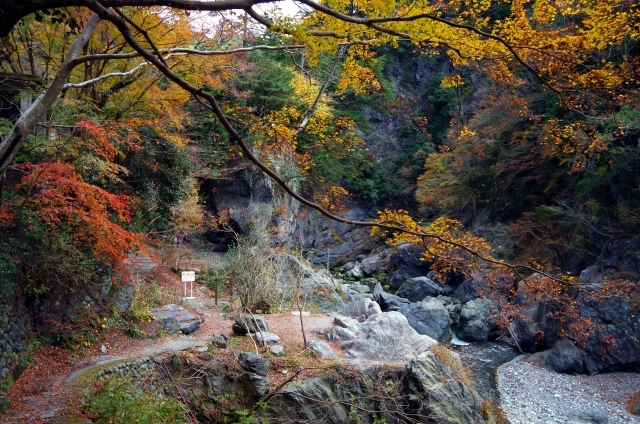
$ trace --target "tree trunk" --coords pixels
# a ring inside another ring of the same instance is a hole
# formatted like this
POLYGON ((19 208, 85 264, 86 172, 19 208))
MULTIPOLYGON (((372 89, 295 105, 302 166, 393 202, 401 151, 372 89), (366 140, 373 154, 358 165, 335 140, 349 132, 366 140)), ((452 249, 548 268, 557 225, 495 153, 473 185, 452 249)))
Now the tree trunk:
POLYGON ((69 77, 71 72, 76 65, 75 59, 77 58, 83 47, 88 41, 100 20, 100 16, 92 15, 84 28, 72 45, 63 63, 57 73, 52 83, 46 91, 41 94, 25 112, 23 112, 8 133, 0 142, 0 174, 4 174, 6 170, 13 160, 22 145, 26 140, 28 135, 33 131, 39 121, 43 119, 49 109, 58 97, 69 77))

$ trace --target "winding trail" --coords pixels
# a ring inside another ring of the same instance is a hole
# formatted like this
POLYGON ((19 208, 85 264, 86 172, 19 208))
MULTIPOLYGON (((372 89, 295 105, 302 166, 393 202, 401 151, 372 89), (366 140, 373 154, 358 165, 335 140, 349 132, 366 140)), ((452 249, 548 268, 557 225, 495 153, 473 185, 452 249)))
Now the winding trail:
MULTIPOLYGON (((204 320, 199 329, 190 335, 166 335, 157 339, 134 339, 124 336, 118 331, 108 333, 102 343, 107 349, 107 354, 99 354, 100 345, 90 346, 87 350, 88 356, 68 366, 69 355, 59 349, 54 352, 61 357, 54 358, 43 355, 43 359, 50 359, 54 369, 51 374, 44 377, 38 367, 43 366, 42 361, 30 365, 9 392, 13 407, 0 415, 0 422, 6 424, 53 424, 63 416, 78 414, 73 408, 75 394, 72 386, 81 378, 113 363, 128 359, 160 355, 167 352, 174 352, 205 347, 211 337, 221 334, 232 335, 232 320, 227 320, 219 306, 215 305, 212 291, 199 284, 194 284, 195 299, 176 299, 176 302, 204 320), (20 396, 10 392, 19 385, 23 389, 20 396)), ((303 346, 299 317, 291 314, 275 314, 266 316, 270 331, 280 336, 281 344, 293 351, 303 351, 303 346)), ((173 286, 176 294, 181 293, 181 285, 178 274, 166 269, 159 272, 158 263, 147 255, 140 255, 128 261, 133 275, 142 280, 150 276, 159 280, 164 287, 173 286)), ((319 340, 311 331, 314 327, 330 325, 331 320, 325 314, 313 314, 304 318, 305 333, 308 340, 319 340)), ((197 258, 193 251, 189 257, 180 263, 181 267, 201 267, 206 265, 207 259, 197 258)))

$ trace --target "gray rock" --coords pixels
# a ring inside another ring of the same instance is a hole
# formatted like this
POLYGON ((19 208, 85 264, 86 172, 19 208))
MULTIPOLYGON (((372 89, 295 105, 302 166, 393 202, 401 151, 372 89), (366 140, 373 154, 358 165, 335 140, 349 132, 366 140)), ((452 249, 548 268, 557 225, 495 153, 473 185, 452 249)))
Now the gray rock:
POLYGON ((255 333, 254 335, 260 346, 269 345, 275 345, 280 343, 280 338, 276 334, 268 332, 264 332, 255 333))
POLYGON ((261 331, 268 332, 268 325, 265 319, 261 316, 254 315, 253 318, 250 314, 245 316, 236 318, 232 327, 233 333, 237 335, 245 335, 250 332, 255 333, 261 331))
POLYGON ((574 372, 583 373, 582 357, 582 352, 569 340, 564 340, 557 342, 547 357, 544 365, 557 372, 562 373, 574 372))
POLYGON ((409 407, 417 411, 419 415, 429 417, 435 422, 439 422, 455 424, 472 424, 485 422, 481 415, 482 407, 481 400, 474 395, 465 385, 458 381, 454 380, 450 368, 438 361, 432 352, 426 352, 410 360, 407 366, 407 384, 412 394, 408 397, 409 407))
POLYGON ((351 277, 356 280, 359 280, 365 277, 365 274, 360 265, 357 265, 345 274, 350 277, 351 277))
POLYGON ((621 370, 636 370, 640 368, 640 313, 630 314, 629 318, 622 322, 614 324, 605 324, 601 325, 599 331, 591 334, 587 340, 584 349, 582 350, 585 373, 592 374, 621 370), (614 343, 610 346, 605 346, 602 341, 607 339, 610 335, 614 343))
POLYGON ((294 277, 297 281, 301 275, 300 288, 302 292, 307 294, 307 302, 316 305, 320 311, 330 312, 338 310, 344 301, 335 289, 341 284, 335 279, 331 275, 326 269, 316 271, 309 266, 305 265, 297 258, 291 255, 286 254, 282 254, 277 257, 285 271, 294 277))
POLYGON ((371 276, 377 272, 381 268, 382 264, 382 260, 379 255, 375 255, 366 258, 361 261, 360 266, 365 276, 371 276))
POLYGON ((496 327, 491 317, 492 313, 492 302, 487 299, 477 299, 470 301, 463 305, 459 320, 459 326, 457 334, 460 339, 466 341, 473 341, 477 342, 486 341, 491 331, 496 327))
POLYGON ((300 417, 300 421, 294 419, 293 422, 309 422, 339 424, 351 422, 347 407, 350 399, 342 399, 338 396, 334 379, 328 375, 324 377, 311 378, 303 383, 296 381, 287 385, 284 396, 290 402, 294 404, 292 411, 300 417))
MULTIPOLYGON (((371 316, 382 312, 379 304, 371 299, 364 299, 355 300, 347 302, 342 308, 342 312, 347 315, 355 318, 359 321, 363 321, 367 319, 371 316)), ((341 324, 336 323, 337 326, 341 324)), ((335 324, 335 318, 334 321, 335 324)))
POLYGON ((410 303, 409 300, 402 298, 398 296, 386 293, 379 282, 375 287, 373 293, 373 300, 377 302, 383 312, 393 311, 397 311, 401 307, 406 304, 410 303))
POLYGON ((459 301, 455 301, 453 302, 444 304, 445 307, 449 313, 451 323, 454 327, 459 325, 459 317, 461 312, 462 306, 460 302, 459 301))
POLYGON ((180 332, 180 324, 176 318, 170 317, 172 318, 166 318, 162 321, 164 330, 171 334, 175 334, 180 332))
POLYGON ((349 328, 360 323, 356 319, 344 316, 338 315, 337 314, 334 318, 333 322, 335 326, 338 326, 344 328, 349 328))
POLYGON ((270 385, 270 381, 264 376, 257 374, 249 374, 250 382, 256 393, 256 398, 263 398, 268 391, 270 385))
POLYGON ((265 358, 263 358, 258 355, 254 353, 248 352, 240 352, 240 362, 247 371, 251 372, 260 376, 267 376, 269 368, 269 361, 265 358))
POLYGON ((107 352, 107 350, 105 346, 103 345, 102 344, 99 350, 102 355, 105 355, 107 352))
POLYGON ((394 252, 390 255, 389 260, 390 266, 396 270, 389 275, 388 282, 397 288, 409 278, 425 275, 429 272, 429 263, 422 261, 422 255, 425 250, 422 246, 408 244, 404 244, 397 247, 394 252))
POLYGON ((212 338, 211 338, 209 342, 216 347, 224 349, 228 348, 227 347, 227 340, 221 335, 220 335, 212 338))
POLYGON ((131 310, 135 291, 135 286, 133 282, 126 282, 120 281, 117 287, 118 287, 115 298, 115 305, 119 312, 126 312, 131 310))
POLYGON ((308 342, 308 347, 316 354, 323 359, 337 359, 338 357, 328 344, 325 342, 312 340, 308 342))
POLYGON ((422 276, 408 279, 402 284, 396 293, 397 296, 404 298, 412 302, 418 302, 428 297, 433 297, 441 295, 446 295, 452 292, 451 288, 443 285, 443 284, 435 282, 427 277, 422 276))
POLYGON ((198 356, 198 358, 204 361, 208 361, 207 362, 211 361, 214 357, 213 355, 207 352, 201 352, 198 356))
POLYGON ((400 312, 389 312, 374 315, 364 322, 357 325, 356 332, 357 338, 351 341, 343 342, 340 347, 345 351, 345 356, 356 359, 393 362, 402 361, 424 352, 437 343, 434 339, 417 333, 408 323, 406 318, 400 312))
POLYGON ((180 331, 185 334, 190 334, 194 332, 200 328, 200 321, 198 320, 192 320, 194 321, 190 321, 180 322, 180 331))
POLYGON ((617 297, 612 297, 610 298, 605 298, 597 304, 596 309, 597 309, 599 318, 606 323, 618 323, 626 320, 632 311, 632 309, 629 303, 617 297))
POLYGON ((569 424, 608 424, 609 420, 606 411, 602 409, 597 408, 593 408, 577 413, 570 414, 569 419, 569 424))
POLYGON ((354 284, 348 284, 347 287, 350 290, 354 291, 358 293, 370 293, 371 291, 370 287, 368 285, 362 284, 352 283, 354 284))
POLYGON ((480 284, 475 280, 470 278, 463 281, 458 287, 455 292, 455 296, 459 298, 462 304, 464 304, 479 297, 482 288, 480 284))
POLYGON ((335 326, 324 329, 323 334, 327 340, 332 341, 342 341, 351 340, 355 338, 355 334, 351 331, 345 328, 338 326, 335 326))
POLYGON ((519 282, 516 299, 516 303, 520 308, 525 318, 519 320, 515 320, 512 325, 512 330, 518 341, 521 348, 527 352, 534 352, 548 349, 554 346, 559 339, 559 334, 560 330, 558 321, 547 313, 553 308, 553 304, 548 306, 541 302, 537 302, 528 292, 526 288, 528 283, 533 282, 539 283, 545 277, 539 274, 533 274, 524 281, 519 282))
POLYGON ((421 302, 403 306, 397 311, 406 317, 409 325, 421 335, 426 335, 440 342, 451 340, 450 322, 449 311, 439 302, 433 298, 428 298, 421 302))
POLYGON ((356 263, 352 261, 350 261, 343 265, 340 270, 341 272, 345 273, 353 269, 356 265, 356 263))
POLYGON ((163 326, 167 332, 175 332, 175 323, 167 323, 168 320, 175 320, 178 324, 178 331, 181 331, 185 334, 190 334, 198 329, 201 321, 198 319, 190 312, 181 306, 173 304, 169 304, 158 308, 149 309, 156 319, 163 321, 163 326))
POLYGON ((284 356, 285 352, 285 348, 283 346, 279 345, 275 345, 270 347, 270 351, 274 356, 279 357, 284 356))

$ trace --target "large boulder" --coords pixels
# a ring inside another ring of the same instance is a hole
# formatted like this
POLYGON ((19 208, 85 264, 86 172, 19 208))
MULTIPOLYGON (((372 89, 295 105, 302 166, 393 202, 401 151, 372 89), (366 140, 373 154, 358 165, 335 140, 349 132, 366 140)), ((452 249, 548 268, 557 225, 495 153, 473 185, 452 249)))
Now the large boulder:
POLYGON ((601 324, 599 329, 593 332, 589 337, 582 352, 585 373, 592 374, 622 370, 640 371, 640 313, 632 313, 623 321, 617 323, 601 324))
POLYGON ((482 290, 482 285, 477 281, 471 278, 468 278, 461 283, 458 287, 455 292, 455 296, 459 298, 462 304, 464 304, 472 300, 479 298, 481 294, 482 290))
POLYGON ((375 287, 372 296, 373 300, 379 304, 381 309, 383 312, 396 311, 401 307, 406 304, 410 303, 410 301, 401 297, 387 293, 383 290, 382 286, 379 282, 375 287))
POLYGON ((452 292, 451 288, 424 276, 407 279, 403 284, 402 284, 396 293, 397 296, 404 298, 412 302, 418 302, 428 297, 435 297, 441 295, 447 295, 452 292))
POLYGON ((119 312, 127 312, 132 310, 132 304, 135 293, 135 286, 133 282, 124 281, 120 281, 118 285, 117 290, 115 295, 114 304, 119 312))
POLYGON ((186 309, 178 305, 173 304, 169 304, 161 307, 149 309, 152 314, 153 314, 154 318, 162 322, 169 321, 166 326, 170 329, 174 329, 177 323, 178 329, 185 334, 189 334, 199 329, 199 326, 202 321, 186 309))
POLYGON ((555 305, 551 302, 545 303, 535 301, 533 297, 527 293, 526 288, 528 284, 533 283, 539 284, 545 277, 539 274, 534 274, 518 284, 516 303, 524 315, 524 319, 515 320, 512 325, 511 329, 519 344, 522 349, 527 352, 534 352, 549 349, 559 340, 560 328, 558 320, 550 313, 555 305))
POLYGON ((381 267, 383 262, 380 255, 374 255, 361 260, 360 267, 365 276, 371 276, 375 274, 381 267))
POLYGON ((603 298, 596 306, 596 309, 598 313, 598 317, 603 323, 610 324, 614 324, 621 323, 627 320, 633 309, 627 302, 618 297, 603 298))
POLYGON ((256 374, 260 376, 267 376, 269 369, 269 361, 265 358, 261 357, 255 353, 247 352, 242 352, 239 357, 241 365, 248 371, 252 373, 256 374))
POLYGON ((361 322, 367 319, 371 316, 382 312, 380 305, 376 302, 370 299, 364 298, 360 298, 362 299, 351 300, 343 305, 342 309, 342 313, 348 316, 356 319, 361 322))
POLYGON ((337 359, 338 357, 331 347, 325 342, 321 341, 317 341, 312 340, 308 342, 308 348, 322 359, 337 359))
MULTIPOLYGON (((309 422, 339 424, 352 422, 349 405, 353 401, 348 392, 350 388, 339 384, 333 376, 310 378, 303 382, 295 381, 285 386, 284 395, 284 400, 293 403, 294 407, 289 406, 289 417, 300 417, 299 421, 294 419, 293 422, 309 422)), ((356 393, 353 397, 361 398, 362 393, 356 393)))
POLYGON ((422 256, 425 251, 424 247, 418 245, 406 244, 401 244, 390 256, 389 261, 390 265, 394 271, 389 275, 388 282, 395 287, 399 287, 403 283, 409 278, 426 275, 429 271, 430 264, 422 260, 422 256))
POLYGON ((410 360, 406 367, 407 371, 405 383, 410 393, 407 397, 410 408, 417 412, 417 416, 429 417, 431 422, 454 424, 469 424, 484 423, 485 421, 482 417, 482 401, 462 383, 454 379, 450 368, 439 361, 432 352, 426 352, 410 360))
POLYGON ((248 333, 268 332, 269 328, 266 320, 262 316, 252 315, 247 315, 236 318, 232 327, 234 334, 239 335, 245 335, 248 333))
MULTIPOLYGON (((595 374, 606 372, 627 370, 632 371, 640 371, 640 313, 634 311, 633 307, 625 299, 618 297, 606 297, 599 302, 591 298, 578 297, 582 303, 579 309, 581 318, 590 320, 594 325, 580 350, 572 342, 567 340, 556 343, 546 360, 546 365, 559 372, 595 374)), ((581 335, 568 332, 569 339, 577 340, 581 335)))
POLYGON ((418 334, 409 324, 405 316, 398 312, 388 312, 371 316, 368 320, 355 326, 356 339, 342 343, 340 348, 345 351, 345 357, 354 359, 390 362, 402 362, 426 351, 437 342, 430 337, 418 334))
POLYGON ((442 303, 433 298, 429 298, 418 303, 414 303, 402 306, 398 311, 406 317, 409 325, 421 335, 426 335, 440 342, 451 340, 450 321, 449 313, 442 303))
MULTIPOLYGON (((301 237, 301 241, 304 249, 312 249, 313 253, 309 259, 312 264, 325 266, 329 263, 353 257, 359 253, 369 252, 371 248, 371 238, 368 229, 319 217, 313 213, 308 213, 303 217, 297 220, 297 227, 301 237)), ((372 208, 365 206, 359 206, 357 202, 351 202, 345 205, 344 215, 346 219, 358 221, 370 221, 376 219, 376 213, 372 208)), ((308 212, 316 212, 311 210, 307 209, 308 212)))
POLYGON ((468 302, 463 305, 460 315, 457 334, 460 339, 465 341, 480 342, 487 340, 491 332, 496 326, 492 318, 492 313, 493 305, 490 299, 476 299, 468 302))
POLYGON ((562 340, 557 343, 545 359, 545 366, 557 372, 562 373, 575 372, 582 373, 583 369, 582 352, 569 340, 562 340))
MULTIPOLYGON (((330 312, 339 309, 343 302, 342 298, 335 289, 342 285, 325 269, 317 271, 310 267, 304 264, 296 257, 288 254, 281 254, 278 259, 283 272, 282 278, 295 282, 300 281, 299 290, 307 295, 307 302, 316 305, 320 311, 330 312)), ((284 287, 290 289, 291 284, 285 284, 284 287)), ((284 292, 284 296, 292 294, 284 292)))

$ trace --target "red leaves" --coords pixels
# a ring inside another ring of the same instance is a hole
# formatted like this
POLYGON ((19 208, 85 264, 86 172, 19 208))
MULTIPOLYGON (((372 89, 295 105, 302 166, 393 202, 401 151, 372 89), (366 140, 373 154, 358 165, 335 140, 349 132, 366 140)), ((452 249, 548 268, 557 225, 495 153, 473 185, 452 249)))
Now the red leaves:
POLYGON ((30 194, 25 199, 35 214, 42 222, 51 227, 65 225, 73 230, 73 239, 91 250, 96 259, 102 260, 115 266, 119 265, 129 251, 140 247, 139 236, 122 228, 118 223, 128 223, 131 216, 129 196, 113 194, 93 185, 87 184, 71 165, 58 162, 37 164, 21 164, 20 168, 26 173, 18 187, 27 190, 30 194))
MULTIPOLYGON (((79 120, 76 124, 76 127, 84 130, 95 140, 95 144, 88 144, 87 146, 97 155, 102 157, 107 160, 112 161, 115 157, 116 150, 109 140, 109 133, 101 126, 89 120, 84 117, 80 116, 79 120)), ((81 137, 81 141, 84 142, 84 137, 81 137)))

